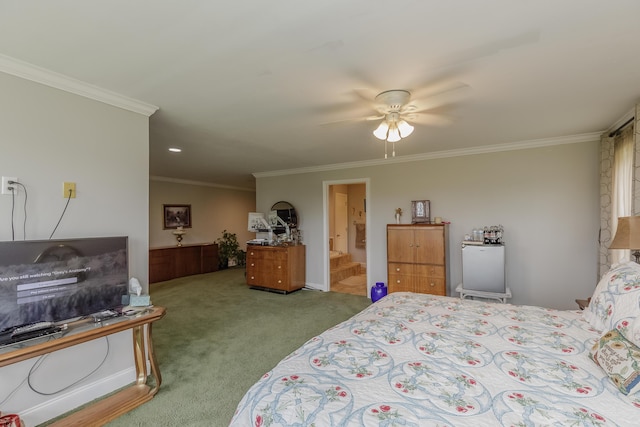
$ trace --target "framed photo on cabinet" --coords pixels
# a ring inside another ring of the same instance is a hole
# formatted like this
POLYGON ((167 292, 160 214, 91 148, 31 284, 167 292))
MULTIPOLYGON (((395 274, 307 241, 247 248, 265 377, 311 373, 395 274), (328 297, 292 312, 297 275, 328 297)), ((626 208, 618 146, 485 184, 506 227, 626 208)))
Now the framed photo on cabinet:
POLYGON ((411 202, 412 212, 412 223, 430 223, 430 200, 417 200, 411 202))

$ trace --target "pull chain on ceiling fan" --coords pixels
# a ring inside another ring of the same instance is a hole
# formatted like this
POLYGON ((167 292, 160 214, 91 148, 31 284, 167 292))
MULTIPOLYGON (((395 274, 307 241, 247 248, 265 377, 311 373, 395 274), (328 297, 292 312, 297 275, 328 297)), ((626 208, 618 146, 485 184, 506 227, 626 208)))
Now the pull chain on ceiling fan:
POLYGON ((395 157, 395 143, 408 136, 413 132, 414 127, 401 117, 402 113, 406 112, 405 108, 410 98, 410 92, 403 90, 391 90, 380 93, 375 99, 378 111, 383 114, 383 120, 377 128, 373 131, 373 135, 377 138, 385 141, 385 159, 388 158, 387 149, 387 143, 392 142, 392 157, 395 157))

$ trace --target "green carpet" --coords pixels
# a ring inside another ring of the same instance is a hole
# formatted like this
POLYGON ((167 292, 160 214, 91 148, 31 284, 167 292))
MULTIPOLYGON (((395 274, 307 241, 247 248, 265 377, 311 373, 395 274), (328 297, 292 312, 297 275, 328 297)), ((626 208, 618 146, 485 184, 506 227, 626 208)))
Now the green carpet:
POLYGON ((160 391, 151 401, 109 423, 109 427, 155 426, 227 426, 238 403, 248 388, 282 359, 309 339, 330 327, 350 317, 370 304, 370 300, 363 296, 303 290, 287 295, 249 289, 246 284, 243 269, 230 269, 213 273, 183 278, 151 285, 150 293, 153 305, 167 307, 167 316, 154 324, 153 335, 155 349, 163 380, 160 391))

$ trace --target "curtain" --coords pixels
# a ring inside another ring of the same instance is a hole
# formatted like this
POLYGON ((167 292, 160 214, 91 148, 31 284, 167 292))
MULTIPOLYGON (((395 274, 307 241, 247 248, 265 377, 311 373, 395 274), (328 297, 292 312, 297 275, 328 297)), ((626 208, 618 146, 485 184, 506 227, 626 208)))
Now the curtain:
MULTIPOLYGON (((612 235, 614 236, 617 228, 618 217, 631 216, 633 211, 633 191, 634 169, 634 130, 632 125, 620 131, 614 139, 614 151, 612 171, 612 196, 611 213, 612 235)), ((611 250, 611 264, 622 262, 630 259, 630 250, 624 250, 611 250)))
POLYGON ((640 185, 635 185, 636 180, 640 178, 640 104, 636 104, 634 110, 630 112, 633 119, 630 125, 623 129, 614 137, 609 137, 609 132, 602 135, 600 143, 600 224, 599 247, 599 267, 597 281, 609 270, 611 265, 622 260, 630 259, 629 251, 609 250, 609 246, 614 237, 617 226, 617 218, 621 216, 629 216, 640 215, 640 185), (629 143, 631 144, 632 152, 629 157, 629 143), (614 174, 618 175, 614 185, 614 174), (619 152, 614 157, 614 151, 619 152), (613 169, 619 169, 616 173, 613 169), (628 188, 624 185, 626 181, 628 188))

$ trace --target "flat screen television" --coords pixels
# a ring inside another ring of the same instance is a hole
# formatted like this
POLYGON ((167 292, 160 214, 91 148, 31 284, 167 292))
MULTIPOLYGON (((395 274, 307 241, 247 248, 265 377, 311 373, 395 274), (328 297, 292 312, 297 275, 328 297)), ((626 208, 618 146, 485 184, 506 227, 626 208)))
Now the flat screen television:
POLYGON ((90 315, 105 310, 113 310, 121 307, 122 296, 128 294, 128 237, 98 237, 57 240, 29 241, 10 241, 0 242, 0 331, 41 321, 60 322, 90 315))

